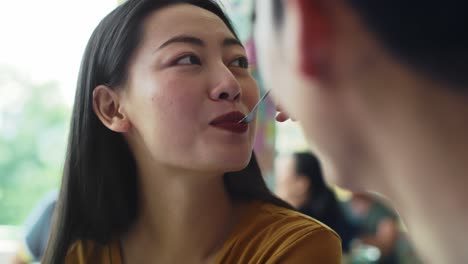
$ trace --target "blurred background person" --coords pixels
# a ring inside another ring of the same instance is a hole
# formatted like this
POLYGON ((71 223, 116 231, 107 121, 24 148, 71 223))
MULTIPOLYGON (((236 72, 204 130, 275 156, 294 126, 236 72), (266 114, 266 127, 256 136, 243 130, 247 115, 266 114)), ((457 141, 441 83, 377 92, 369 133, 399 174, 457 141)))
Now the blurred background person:
MULTIPOLYGON (((368 193, 352 193, 351 198, 344 203, 344 209, 345 215, 357 230, 357 235, 352 245, 353 255, 363 255, 363 252, 356 252, 368 246, 376 247, 379 251, 379 257, 377 263, 385 264, 390 263, 421 263, 405 233, 402 229, 402 224, 398 215, 395 211, 380 200, 378 196, 368 193)), ((356 256, 357 259, 363 256, 356 256)))
POLYGON ((351 242, 356 234, 357 230, 345 217, 341 203, 336 196, 334 191, 325 183, 319 163, 315 156, 307 152, 295 152, 295 153, 278 158, 278 169, 276 191, 279 197, 288 202, 300 212, 316 219, 329 226, 339 234, 342 240, 343 254, 349 253, 351 242))
POLYGON ((362 193, 353 193, 350 200, 346 202, 345 210, 347 217, 352 222, 354 226, 358 228, 358 239, 360 243, 373 246, 379 249, 380 255, 379 263, 399 263, 396 254, 396 245, 399 235, 399 222, 397 214, 391 209, 386 206, 371 195, 362 193))
POLYGON ((50 232, 50 228, 53 214, 58 195, 58 191, 54 190, 45 195, 38 203, 29 216, 24 225, 24 233, 22 241, 20 241, 20 245, 12 261, 12 264, 16 264, 39 263, 39 262, 44 254, 47 244, 50 232))
POLYGON ((280 156, 277 160, 277 175, 276 194, 289 203, 300 212, 318 220, 332 228, 340 235, 342 242, 343 256, 345 256, 344 263, 359 263, 363 264, 376 263, 384 264, 391 263, 401 264, 406 263, 421 263, 405 233, 402 229, 402 224, 397 213, 374 195, 365 193, 350 193, 350 197, 339 199, 334 190, 325 182, 320 163, 316 157, 311 152, 295 152, 280 156))

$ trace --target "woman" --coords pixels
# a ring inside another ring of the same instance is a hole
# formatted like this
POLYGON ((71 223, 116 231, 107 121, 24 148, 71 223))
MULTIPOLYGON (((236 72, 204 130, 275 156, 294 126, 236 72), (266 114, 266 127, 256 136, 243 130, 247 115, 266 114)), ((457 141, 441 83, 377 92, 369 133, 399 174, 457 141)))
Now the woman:
POLYGON ((293 206, 300 212, 316 219, 327 225, 338 233, 342 240, 343 253, 349 253, 352 240, 357 236, 357 229, 346 216, 342 205, 336 196, 333 190, 328 186, 324 180, 320 163, 316 157, 308 152, 296 152, 281 159, 280 158, 277 189, 278 195, 293 206))
POLYGON ((273 196, 265 186, 252 151, 255 123, 237 124, 258 100, 257 86, 249 73, 245 52, 227 18, 215 3, 205 0, 179 1, 129 0, 117 8, 102 20, 91 37, 84 55, 78 83, 72 120, 69 147, 53 233, 45 258, 46 263, 303 263, 314 259, 319 263, 340 263, 340 241, 335 233, 311 219, 287 209, 288 205, 273 196))

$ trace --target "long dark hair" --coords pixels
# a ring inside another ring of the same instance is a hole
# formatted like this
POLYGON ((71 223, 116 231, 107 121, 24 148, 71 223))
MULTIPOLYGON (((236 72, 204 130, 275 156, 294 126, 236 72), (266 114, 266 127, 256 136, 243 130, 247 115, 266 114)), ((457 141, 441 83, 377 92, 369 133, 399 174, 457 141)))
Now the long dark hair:
POLYGON ((309 185, 307 201, 298 209, 300 212, 315 218, 327 225, 338 233, 342 240, 342 248, 344 252, 349 252, 351 245, 351 241, 357 236, 357 229, 348 219, 340 202, 336 196, 334 191, 328 186, 324 179, 319 160, 312 154, 308 152, 293 153, 295 164, 296 173, 308 179, 310 183, 309 185))
POLYGON ((321 221, 326 222, 331 219, 337 220, 343 218, 342 210, 334 192, 327 184, 324 179, 319 161, 313 154, 306 152, 299 152, 293 154, 295 165, 295 170, 296 174, 307 178, 309 181, 308 197, 306 203, 299 208, 299 211, 308 214, 321 221))
MULTIPOLYGON (((94 31, 89 41, 84 54, 79 75, 73 110, 67 151, 60 194, 55 213, 53 226, 43 263, 62 263, 71 244, 77 240, 90 240, 105 243, 127 231, 135 220, 139 210, 138 206, 137 173, 135 160, 123 136, 108 129, 102 124, 95 114, 92 107, 92 95, 94 87, 103 84, 116 89, 126 81, 129 61, 141 41, 143 24, 146 17, 151 13, 166 6, 179 3, 191 4, 207 10, 217 15, 237 38, 236 34, 229 20, 217 3, 207 0, 129 0, 114 10, 103 19, 94 31)), ((224 179, 227 192, 234 201, 242 201, 261 200, 288 208, 288 204, 277 198, 270 192, 264 181, 254 155, 253 155, 247 167, 241 171, 225 174, 224 179)))

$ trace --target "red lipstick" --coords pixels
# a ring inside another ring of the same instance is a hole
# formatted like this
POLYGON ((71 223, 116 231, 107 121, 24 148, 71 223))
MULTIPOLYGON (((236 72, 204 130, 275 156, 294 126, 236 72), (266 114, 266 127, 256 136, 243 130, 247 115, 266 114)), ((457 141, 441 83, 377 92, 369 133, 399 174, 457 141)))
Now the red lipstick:
POLYGON ((244 123, 240 124, 239 121, 246 116, 242 113, 238 111, 234 111, 222 115, 216 118, 212 121, 211 120, 210 125, 214 126, 214 127, 230 131, 236 133, 240 133, 238 134, 245 133, 248 129, 248 124, 244 123))

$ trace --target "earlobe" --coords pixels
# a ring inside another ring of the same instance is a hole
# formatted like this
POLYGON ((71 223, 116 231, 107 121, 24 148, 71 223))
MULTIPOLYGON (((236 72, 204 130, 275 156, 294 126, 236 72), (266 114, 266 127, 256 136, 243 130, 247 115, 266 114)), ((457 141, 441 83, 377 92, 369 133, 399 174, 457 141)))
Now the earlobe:
POLYGON ((286 0, 290 3, 288 8, 293 8, 298 18, 299 47, 300 51, 299 56, 299 70, 305 75, 311 78, 325 78, 328 70, 327 64, 330 57, 331 38, 330 25, 330 21, 328 18, 324 1, 318 0, 286 0))
POLYGON ((95 113, 100 120, 106 127, 115 132, 124 133, 128 131, 130 127, 130 124, 128 119, 124 113, 122 113, 119 98, 117 94, 114 90, 107 86, 103 85, 99 85, 94 89, 93 94, 93 109, 95 113))

